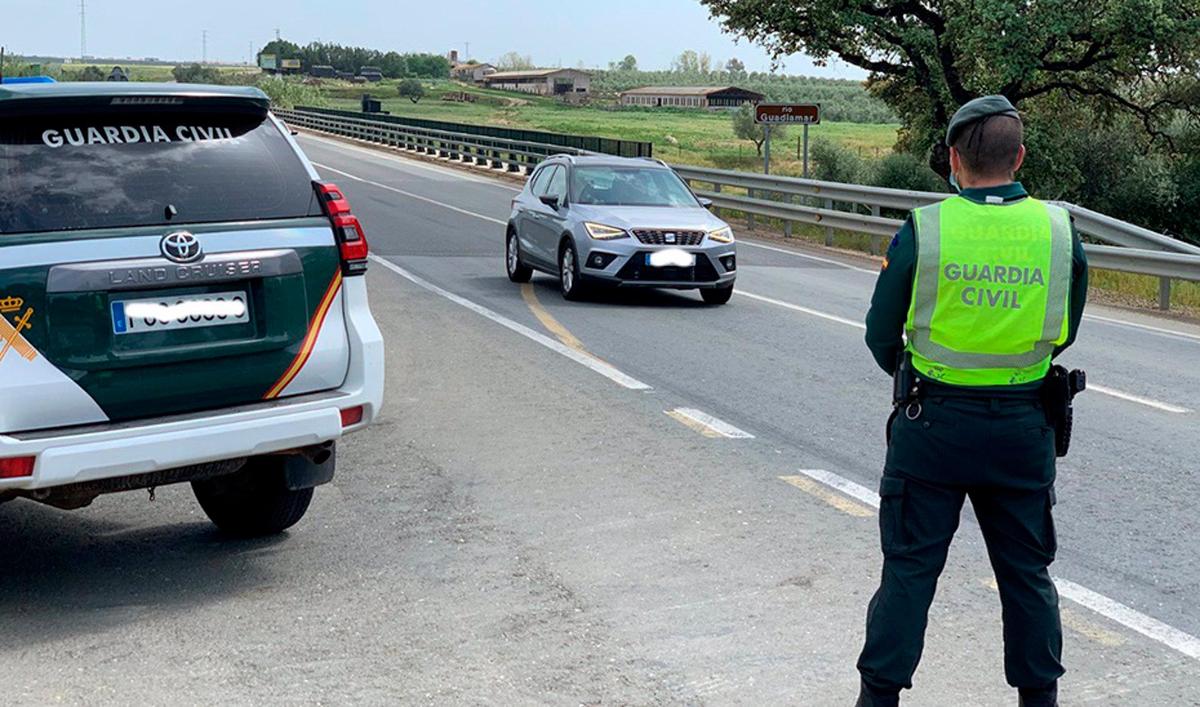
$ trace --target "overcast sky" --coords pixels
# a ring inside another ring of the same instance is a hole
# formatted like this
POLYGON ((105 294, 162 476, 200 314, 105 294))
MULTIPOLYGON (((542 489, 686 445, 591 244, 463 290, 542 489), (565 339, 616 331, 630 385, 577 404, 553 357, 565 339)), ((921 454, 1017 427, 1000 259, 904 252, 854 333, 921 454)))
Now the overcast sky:
MULTIPOLYGON (((468 41, 472 57, 491 62, 510 50, 530 55, 538 65, 603 67, 627 54, 635 54, 642 69, 668 68, 672 58, 687 48, 709 53, 717 64, 736 56, 751 70, 769 71, 770 58, 758 47, 724 34, 697 0, 451 0, 447 2, 405 0, 86 0, 87 53, 100 57, 156 57, 166 61, 200 60, 202 53, 202 30, 208 30, 207 55, 211 61, 244 62, 279 30, 283 38, 302 44, 316 40, 388 50, 445 53, 452 48, 464 53, 468 41)), ((0 0, 0 41, 11 53, 77 57, 80 51, 79 0, 0 0)), ((843 63, 819 69, 803 56, 786 59, 785 72, 860 79, 864 73, 843 63)))

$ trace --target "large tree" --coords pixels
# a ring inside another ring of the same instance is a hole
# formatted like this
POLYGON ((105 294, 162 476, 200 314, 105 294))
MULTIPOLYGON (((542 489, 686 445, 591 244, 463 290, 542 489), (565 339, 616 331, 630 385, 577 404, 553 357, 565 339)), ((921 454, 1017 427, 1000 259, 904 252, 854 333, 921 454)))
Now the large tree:
MULTIPOLYGON (((751 141, 755 145, 758 155, 762 156, 767 133, 765 124, 756 123, 754 106, 746 102, 737 110, 731 113, 732 126, 735 137, 751 141)), ((787 138, 786 125, 780 124, 772 126, 771 136, 777 145, 785 142, 787 138)))
POLYGON ((1169 144, 1180 117, 1200 119, 1200 105, 1194 94, 1200 67, 1200 0, 700 0, 726 29, 764 45, 776 58, 803 52, 822 62, 835 58, 870 72, 869 87, 895 110, 903 121, 902 147, 917 151, 932 148, 931 166, 945 177, 948 173, 948 156, 938 140, 956 107, 977 96, 1000 92, 1016 103, 1062 97, 1078 104, 1087 104, 1101 120, 1123 114, 1134 118, 1149 137, 1169 144))
POLYGON ((530 55, 527 54, 523 55, 515 51, 510 51, 501 56, 496 65, 499 70, 504 71, 521 71, 534 69, 535 65, 530 55))

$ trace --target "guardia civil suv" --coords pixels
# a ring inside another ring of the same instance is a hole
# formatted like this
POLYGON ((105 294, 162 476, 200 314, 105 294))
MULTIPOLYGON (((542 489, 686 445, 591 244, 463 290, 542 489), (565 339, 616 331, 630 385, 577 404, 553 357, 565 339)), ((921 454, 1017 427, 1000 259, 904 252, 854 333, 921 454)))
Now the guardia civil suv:
POLYGON ((222 530, 245 535, 276 533, 301 519, 316 488, 334 474, 337 439, 371 424, 383 400, 383 341, 369 309, 364 277, 369 249, 361 227, 340 189, 321 180, 257 89, 144 83, 48 84, 0 85, 0 502, 24 498, 67 509, 84 507, 99 495, 189 481, 203 510, 222 530))
POLYGON ((559 155, 542 162, 513 202, 506 236, 506 269, 513 282, 527 282, 535 269, 558 277, 563 297, 576 300, 596 285, 699 290, 706 303, 723 305, 731 298, 736 278, 736 253, 732 229, 707 209, 708 203, 698 198, 671 168, 657 160, 596 155, 580 156, 559 155))

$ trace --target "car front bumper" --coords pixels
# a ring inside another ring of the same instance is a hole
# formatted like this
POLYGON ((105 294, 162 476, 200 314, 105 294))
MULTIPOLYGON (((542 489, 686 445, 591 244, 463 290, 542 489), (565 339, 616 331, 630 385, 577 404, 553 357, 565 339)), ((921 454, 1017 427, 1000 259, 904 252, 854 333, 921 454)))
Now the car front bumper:
POLYGON ((653 267, 646 262, 646 256, 654 251, 665 250, 664 246, 650 246, 624 239, 618 242, 594 242, 581 263, 581 275, 592 281, 622 287, 640 287, 685 289, 727 287, 732 285, 736 278, 736 244, 718 244, 699 247, 683 247, 678 249, 694 254, 696 261, 694 267, 653 267))

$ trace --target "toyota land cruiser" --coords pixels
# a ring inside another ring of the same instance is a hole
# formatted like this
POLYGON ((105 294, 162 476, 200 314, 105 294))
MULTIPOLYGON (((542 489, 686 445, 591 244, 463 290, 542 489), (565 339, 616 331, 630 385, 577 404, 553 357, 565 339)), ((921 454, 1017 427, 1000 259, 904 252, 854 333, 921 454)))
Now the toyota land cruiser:
POLYGON ((0 85, 0 502, 23 497, 70 510, 88 505, 99 495, 189 481, 204 512, 223 530, 244 536, 280 532, 304 516, 315 488, 333 478, 337 439, 370 424, 383 402, 383 341, 369 309, 364 278, 369 250, 361 226, 337 186, 322 181, 257 89, 146 83, 44 84, 0 85))

